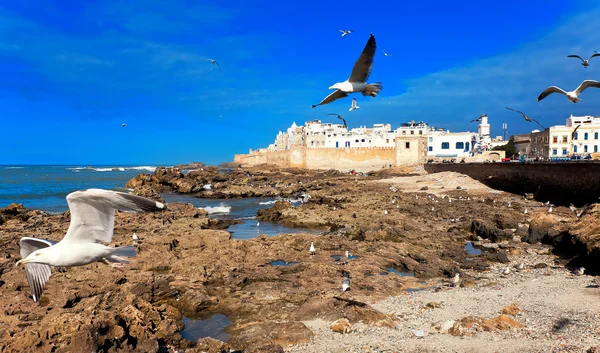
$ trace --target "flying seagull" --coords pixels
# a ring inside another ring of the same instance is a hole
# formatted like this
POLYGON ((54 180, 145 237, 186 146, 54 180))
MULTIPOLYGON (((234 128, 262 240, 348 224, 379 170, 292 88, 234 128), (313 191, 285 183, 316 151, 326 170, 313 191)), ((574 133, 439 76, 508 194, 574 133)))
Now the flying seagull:
POLYGON ((213 64, 216 64, 219 68, 222 73, 222 70, 219 63, 216 60, 208 58, 204 60, 209 61, 213 64))
POLYGON ((51 273, 51 267, 67 267, 82 266, 93 262, 102 261, 112 265, 130 262, 121 256, 131 257, 136 255, 135 248, 131 246, 111 248, 100 243, 109 243, 113 235, 115 210, 130 212, 150 212, 164 210, 165 204, 142 197, 114 191, 99 189, 90 189, 70 193, 66 197, 71 215, 71 221, 66 234, 60 242, 28 237, 20 238, 20 254, 22 258, 16 264, 24 264, 27 278, 35 302, 39 301, 51 273))
POLYGON ((568 100, 574 103, 581 101, 578 97, 584 90, 590 87, 600 88, 600 82, 593 80, 585 80, 573 91, 567 92, 556 86, 552 86, 546 89, 538 96, 538 102, 545 98, 549 95, 553 93, 560 93, 566 95, 568 100))
POLYGON ((337 118, 343 121, 344 128, 347 128, 346 120, 341 116, 338 114, 331 113, 327 115, 333 116, 337 116, 337 118))
POLYGON ((122 127, 126 127, 127 125, 128 124, 124 123, 123 122, 122 127))
POLYGON ((346 35, 351 33, 355 31, 353 30, 343 30, 339 29, 341 30, 337 30, 343 34, 341 35, 342 37, 346 36, 346 35))
POLYGON ((349 111, 352 111, 360 108, 357 104, 356 98, 354 98, 352 99, 351 108, 350 106, 349 111))
POLYGON ((534 122, 539 125, 542 129, 543 130, 545 130, 544 126, 543 126, 536 120, 529 117, 522 112, 508 107, 506 107, 506 109, 519 113, 523 116, 524 120, 528 122, 534 122))
POLYGON ((476 119, 470 121, 470 123, 475 122, 481 122, 483 117, 487 117, 487 114, 482 114, 481 116, 476 119))
POLYGON ((566 57, 575 58, 579 58, 582 62, 582 67, 583 65, 586 69, 589 65, 589 62, 593 57, 600 56, 600 53, 596 52, 595 52, 586 60, 582 59, 580 56, 576 55, 569 55, 566 57))
POLYGON ((351 75, 346 81, 337 83, 329 87, 329 89, 335 89, 335 91, 322 100, 319 104, 311 106, 314 108, 318 106, 330 103, 338 99, 349 95, 347 94, 361 92, 365 96, 369 96, 376 97, 382 88, 382 84, 378 82, 371 84, 367 84, 366 82, 371 72, 376 49, 376 43, 374 35, 372 33, 360 56, 353 67, 351 75))
POLYGON ((388 56, 392 56, 392 55, 386 52, 385 51, 383 48, 381 49, 385 57, 386 56, 387 57, 388 56))

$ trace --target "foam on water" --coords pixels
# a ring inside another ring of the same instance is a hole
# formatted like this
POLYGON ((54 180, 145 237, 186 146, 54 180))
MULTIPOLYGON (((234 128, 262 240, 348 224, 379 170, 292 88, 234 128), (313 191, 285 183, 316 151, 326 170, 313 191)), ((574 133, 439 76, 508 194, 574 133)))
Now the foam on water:
POLYGON ((226 214, 231 212, 231 206, 227 206, 223 204, 220 204, 222 205, 211 207, 212 206, 203 207, 199 207, 199 209, 203 209, 207 211, 209 215, 210 214, 226 214))

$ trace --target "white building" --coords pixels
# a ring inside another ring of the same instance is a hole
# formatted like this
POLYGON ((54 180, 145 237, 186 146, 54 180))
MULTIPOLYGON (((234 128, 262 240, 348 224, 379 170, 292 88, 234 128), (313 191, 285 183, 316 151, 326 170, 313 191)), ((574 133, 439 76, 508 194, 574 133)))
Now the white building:
POLYGON ((446 157, 450 158, 461 157, 468 157, 472 152, 473 144, 476 134, 471 132, 451 133, 448 131, 441 132, 438 131, 430 133, 428 137, 428 144, 427 157, 446 157))

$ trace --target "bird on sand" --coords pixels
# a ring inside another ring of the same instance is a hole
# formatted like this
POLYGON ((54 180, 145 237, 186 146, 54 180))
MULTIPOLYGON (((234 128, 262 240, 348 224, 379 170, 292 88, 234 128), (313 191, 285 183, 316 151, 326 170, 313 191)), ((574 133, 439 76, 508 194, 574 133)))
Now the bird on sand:
POLYGON ((475 122, 481 122, 483 117, 487 117, 487 114, 482 114, 481 116, 476 119, 471 120, 470 123, 475 122))
POLYGON ((309 250, 310 255, 315 255, 316 251, 314 246, 314 242, 311 241, 310 247, 309 250))
POLYGON ((357 101, 356 98, 354 98, 352 99, 351 108, 350 106, 349 111, 351 111, 361 108, 357 105, 357 101))
POLYGON ((343 124, 344 128, 347 128, 346 120, 341 116, 339 114, 331 113, 327 115, 333 116, 337 116, 337 118, 343 121, 343 124))
POLYGON ((534 122, 539 125, 542 129, 543 130, 545 130, 544 126, 542 125, 536 120, 532 118, 531 118, 522 112, 508 107, 506 107, 506 109, 519 113, 523 116, 524 120, 528 122, 534 122))
POLYGON ((130 212, 151 212, 160 211, 166 209, 165 204, 142 197, 109 190, 96 189, 71 192, 66 198, 71 214, 71 221, 66 234, 60 242, 30 237, 23 237, 20 241, 20 254, 22 258, 15 265, 24 264, 27 278, 35 302, 38 302, 51 275, 51 267, 68 267, 81 266, 99 261, 112 265, 130 263, 125 257, 131 257, 136 255, 135 248, 131 246, 111 248, 100 243, 109 243, 113 235, 115 210, 130 212))
POLYGON ((600 88, 600 82, 593 80, 584 80, 575 90, 567 92, 557 86, 553 86, 549 87, 542 92, 539 96, 537 100, 540 101, 547 97, 549 95, 553 93, 560 93, 565 95, 570 102, 576 103, 582 100, 577 97, 585 90, 590 87, 600 88))
POLYGON ((346 277, 346 278, 343 279, 342 284, 342 292, 344 292, 348 290, 350 290, 350 279, 346 277))
POLYGON ((581 60, 582 62, 582 67, 583 65, 586 69, 589 65, 589 62, 593 57, 600 56, 600 53, 596 52, 590 56, 589 59, 585 60, 578 55, 569 55, 566 57, 573 58, 577 58, 581 60))
POLYGON ((204 60, 209 61, 213 64, 216 64, 219 68, 222 73, 222 70, 220 65, 217 61, 213 59, 208 58, 204 60))
POLYGON ((585 268, 583 267, 578 267, 573 270, 573 274, 580 276, 584 274, 585 272, 585 268))
POLYGON ((341 36, 343 37, 355 31, 353 30, 345 30, 339 29, 341 30, 337 30, 342 33, 341 36))
POLYGON ((126 123, 122 123, 122 127, 126 127, 128 125, 126 123))
POLYGON ((382 90, 382 84, 378 82, 370 84, 366 82, 369 77, 371 72, 376 49, 376 43, 374 35, 372 33, 369 39, 353 68, 350 76, 346 81, 336 83, 328 88, 331 89, 335 89, 335 91, 322 100, 320 103, 312 106, 314 108, 320 105, 328 104, 340 98, 348 97, 348 94, 361 92, 365 96, 369 96, 376 97, 378 93, 382 90))

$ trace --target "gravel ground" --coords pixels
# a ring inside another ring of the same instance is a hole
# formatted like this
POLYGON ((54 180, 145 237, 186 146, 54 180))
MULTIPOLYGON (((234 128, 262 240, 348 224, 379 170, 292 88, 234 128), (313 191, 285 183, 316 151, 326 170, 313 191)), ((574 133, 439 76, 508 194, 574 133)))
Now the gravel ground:
POLYGON ((518 272, 514 270, 506 276, 501 274, 506 265, 497 264, 489 271, 481 273, 467 271, 463 274, 475 277, 477 286, 468 288, 445 288, 441 290, 427 290, 386 299, 377 303, 370 303, 374 308, 384 313, 395 315, 400 320, 395 329, 374 328, 359 324, 353 325, 354 332, 347 334, 334 333, 329 327, 330 323, 322 320, 304 322, 316 334, 311 344, 288 347, 285 352, 487 352, 584 352, 591 347, 600 345, 600 291, 593 276, 576 276, 563 267, 554 267, 555 256, 550 255, 526 254, 510 256, 511 266, 524 263, 525 269, 518 272), (525 327, 479 332, 466 330, 473 335, 454 336, 448 333, 440 333, 434 327, 450 320, 459 320, 467 316, 477 316, 491 319, 497 317, 505 307, 513 304, 524 310, 513 318, 525 327), (426 333, 426 337, 416 337, 413 330, 421 330, 426 333), (440 307, 425 308, 428 303, 440 303, 440 307), (547 268, 536 268, 532 266, 545 262, 547 268))

